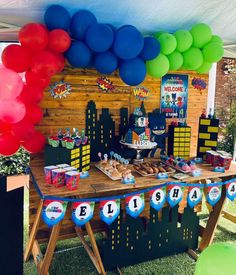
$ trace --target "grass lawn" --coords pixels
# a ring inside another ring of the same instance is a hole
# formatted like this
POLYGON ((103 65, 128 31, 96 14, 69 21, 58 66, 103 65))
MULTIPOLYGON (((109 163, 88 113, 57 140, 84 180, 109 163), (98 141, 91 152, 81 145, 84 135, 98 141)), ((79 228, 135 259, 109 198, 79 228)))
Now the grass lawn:
MULTIPOLYGON (((54 256, 50 269, 50 275, 87 275, 98 274, 93 266, 91 261, 78 238, 74 238, 66 241, 59 241, 54 256)), ((124 274, 142 275, 144 274, 173 275, 171 274, 180 275, 187 275, 194 274, 195 261, 185 253, 175 255, 142 263, 132 266, 126 267, 121 269, 124 274)), ((219 226, 217 227, 216 236, 214 242, 231 242, 236 244, 236 240, 235 236, 236 230, 236 225, 226 219, 220 218, 219 226)), ((28 235, 28 190, 25 191, 25 207, 24 211, 25 215, 24 236, 24 243, 26 243, 28 235)), ((29 261, 24 264, 24 275, 38 275, 32 256, 29 261)), ((227 199, 224 209, 236 215, 236 202, 231 202, 227 199)), ((202 224, 207 217, 207 210, 205 207, 199 217, 203 220, 201 222, 202 224)), ((109 275, 116 274, 118 272, 108 272, 109 275)), ((45 246, 42 246, 42 251, 45 252, 45 246)))

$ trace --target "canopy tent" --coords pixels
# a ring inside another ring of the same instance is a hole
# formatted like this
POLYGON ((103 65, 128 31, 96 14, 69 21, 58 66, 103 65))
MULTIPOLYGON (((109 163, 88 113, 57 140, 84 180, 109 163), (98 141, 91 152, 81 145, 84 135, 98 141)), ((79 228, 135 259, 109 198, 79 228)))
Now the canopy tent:
POLYGON ((100 22, 113 24, 116 28, 122 25, 129 24, 136 26, 143 34, 150 34, 160 30, 165 30, 172 32, 178 29, 190 29, 193 24, 203 22, 210 25, 214 33, 220 36, 224 40, 225 56, 230 57, 236 57, 236 0, 214 0, 210 1, 204 0, 183 0, 179 1, 171 0, 168 1, 164 0, 147 0, 143 1, 139 0, 133 1, 121 0, 117 1, 101 0, 74 0, 68 1, 64 0, 60 1, 50 0, 2 0, 0 11, 0 41, 16 41, 19 28, 25 24, 31 22, 43 22, 43 15, 47 7, 52 4, 59 4, 67 8, 71 14, 80 9, 87 9, 94 13, 100 22))

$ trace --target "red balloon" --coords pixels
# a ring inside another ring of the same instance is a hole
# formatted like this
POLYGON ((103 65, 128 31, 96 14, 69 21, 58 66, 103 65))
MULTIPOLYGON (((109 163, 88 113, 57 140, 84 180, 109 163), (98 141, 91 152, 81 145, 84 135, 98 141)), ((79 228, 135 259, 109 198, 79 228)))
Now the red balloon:
POLYGON ((20 148, 20 144, 18 140, 10 134, 4 134, 0 135, 0 155, 9 156, 15 154, 18 150, 20 148))
POLYGON ((71 43, 71 39, 69 34, 65 31, 61 29, 53 29, 49 34, 49 40, 48 45, 50 49, 56 52, 61 53, 62 53, 69 49, 71 43))
POLYGON ((35 131, 34 129, 34 125, 26 119, 23 119, 23 120, 15 124, 12 124, 11 129, 11 134, 16 138, 21 141, 22 140, 28 139, 32 137, 35 131))
POLYGON ((43 112, 41 108, 37 105, 27 105, 26 108, 26 119, 32 123, 35 124, 37 124, 42 120, 43 116, 43 112))
POLYGON ((43 97, 43 89, 41 87, 34 85, 24 85, 23 89, 21 93, 20 98, 25 104, 39 104, 43 97))
POLYGON ((9 133, 11 130, 11 126, 12 124, 5 123, 5 122, 0 120, 0 134, 5 133, 9 133))
POLYGON ((45 88, 49 86, 51 80, 50 77, 43 75, 45 76, 42 76, 38 74, 32 72, 32 71, 28 71, 25 73, 25 77, 27 84, 32 85, 37 85, 43 88, 45 88))
POLYGON ((32 58, 31 67, 32 72, 43 76, 48 76, 50 77, 57 73, 57 72, 59 69, 59 64, 58 59, 56 55, 49 51, 44 50, 35 54, 32 58))
POLYGON ((26 109, 25 104, 21 101, 17 99, 15 100, 10 99, 0 100, 0 119, 4 122, 12 124, 12 123, 16 123, 20 121, 24 118, 26 113, 26 109))
POLYGON ((19 35, 18 35, 21 45, 33 52, 40 51, 46 49, 46 48, 48 44, 48 33, 45 28, 42 24, 33 23, 29 23, 29 24, 24 25, 19 32, 19 35))
POLYGON ((65 64, 65 59, 63 55, 64 54, 61 54, 57 53, 59 54, 53 53, 56 55, 58 64, 58 69, 57 73, 61 72, 62 71, 63 71, 65 64))
POLYGON ((2 62, 5 66, 5 67, 13 70, 16 72, 20 73, 24 72, 29 69, 30 65, 31 57, 29 51, 25 48, 19 45, 15 44, 10 44, 12 45, 9 45, 3 50, 1 58, 2 58, 2 62))
POLYGON ((33 135, 30 138, 23 141, 21 143, 25 149, 26 150, 31 153, 36 153, 42 151, 46 143, 46 139, 44 135, 40 132, 39 131, 35 131, 33 135))

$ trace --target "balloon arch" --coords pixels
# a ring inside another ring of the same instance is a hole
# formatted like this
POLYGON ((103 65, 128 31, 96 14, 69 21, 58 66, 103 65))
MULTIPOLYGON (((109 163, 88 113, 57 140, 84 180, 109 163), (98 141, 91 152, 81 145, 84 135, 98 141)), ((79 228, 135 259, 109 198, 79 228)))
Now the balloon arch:
POLYGON ((45 137, 34 127, 41 121, 43 114, 39 104, 43 97, 43 90, 49 85, 51 77, 63 70, 66 58, 73 68, 94 68, 102 74, 110 74, 118 69, 120 77, 125 84, 134 86, 143 82, 147 74, 153 77, 161 77, 171 70, 183 69, 196 71, 200 73, 207 73, 210 69, 213 62, 217 62, 223 57, 223 43, 220 37, 212 34, 210 27, 203 23, 195 24, 190 31, 184 30, 179 30, 172 34, 164 31, 160 31, 151 36, 144 37, 137 28, 131 25, 125 25, 117 29, 112 25, 98 23, 96 17, 89 10, 80 10, 71 16, 65 8, 59 5, 52 5, 46 11, 44 17, 45 25, 37 23, 29 23, 22 27, 18 34, 20 45, 12 44, 6 47, 1 56, 3 64, 0 68, 0 155, 12 155, 22 146, 29 152, 34 153, 42 150, 46 142, 45 137), (25 82, 21 79, 19 73, 25 73, 25 82))

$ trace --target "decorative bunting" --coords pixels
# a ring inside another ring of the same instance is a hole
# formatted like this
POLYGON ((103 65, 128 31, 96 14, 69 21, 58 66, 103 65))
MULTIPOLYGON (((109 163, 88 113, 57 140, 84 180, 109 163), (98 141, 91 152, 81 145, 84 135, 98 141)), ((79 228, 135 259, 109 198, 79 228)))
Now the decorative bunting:
POLYGON ((93 216, 95 203, 94 201, 89 201, 85 202, 74 202, 72 205, 72 219, 75 224, 80 227, 87 223, 93 216))
POLYGON ((58 223, 64 218, 67 206, 67 202, 63 201, 49 200, 44 200, 43 204, 42 217, 43 221, 50 227, 55 225, 58 223))
POLYGON ((208 203, 212 206, 213 206, 220 200, 221 196, 222 186, 217 183, 213 183, 215 184, 211 184, 211 186, 207 187, 207 194, 206 199, 208 203))
POLYGON ((232 202, 236 197, 236 179, 232 179, 234 180, 231 180, 227 182, 226 183, 226 194, 227 198, 229 198, 232 202))
POLYGON ((101 220, 102 220, 109 225, 117 218, 120 213, 120 199, 115 199, 113 200, 109 200, 101 201, 100 204, 100 216, 101 220))
POLYGON ((141 194, 132 195, 134 196, 129 196, 125 198, 126 207, 126 211, 131 217, 135 218, 139 216, 144 209, 145 204, 144 199, 144 193, 139 193, 141 194))
POLYGON ((181 186, 181 183, 169 183, 168 188, 168 193, 167 200, 170 206, 170 207, 174 207, 176 205, 182 200, 183 196, 183 186, 181 186))
POLYGON ((95 204, 96 202, 100 202, 100 218, 109 225, 117 218, 120 213, 120 200, 125 198, 126 208, 126 213, 135 218, 139 216, 144 209, 145 203, 144 198, 144 194, 148 192, 150 200, 150 206, 159 212, 167 200, 171 208, 177 205, 182 200, 184 188, 188 188, 187 201, 190 207, 193 207, 202 201, 203 193, 203 188, 207 189, 206 201, 213 206, 220 200, 222 192, 222 186, 225 185, 227 198, 229 198, 232 202, 236 197, 236 178, 230 180, 225 182, 218 182, 207 184, 198 184, 178 182, 168 182, 157 187, 153 187, 127 194, 116 195, 111 198, 101 198, 79 199, 66 198, 48 197, 43 197, 31 171, 30 172, 33 182, 39 195, 44 201, 43 205, 42 218, 47 225, 51 227, 55 225, 64 218, 68 202, 72 202, 72 219, 76 225, 81 227, 93 217, 95 204), (166 194, 166 189, 167 191, 167 197, 166 194))
POLYGON ((155 210, 160 211, 160 210, 163 206, 166 201, 166 186, 162 186, 164 187, 160 187, 154 190, 149 191, 150 199, 150 206, 155 209, 155 210))
POLYGON ((195 207, 200 201, 201 203, 202 198, 203 188, 201 187, 193 186, 189 186, 187 200, 188 203, 191 208, 195 207))

